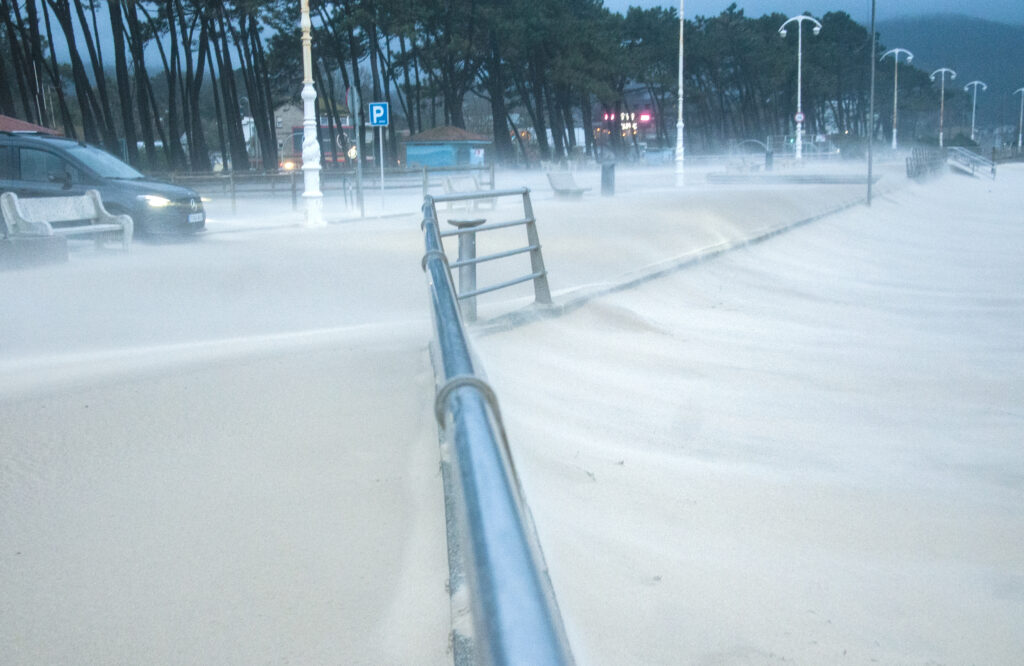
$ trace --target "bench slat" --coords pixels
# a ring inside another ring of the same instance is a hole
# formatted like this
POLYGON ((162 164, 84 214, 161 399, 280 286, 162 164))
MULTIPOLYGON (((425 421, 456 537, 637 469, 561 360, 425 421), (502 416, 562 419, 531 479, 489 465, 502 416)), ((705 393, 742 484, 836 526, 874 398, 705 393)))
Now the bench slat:
POLYGON ((50 223, 66 221, 91 220, 100 216, 92 200, 86 197, 69 196, 65 197, 19 198, 18 203, 21 210, 25 217, 31 220, 40 222, 44 221, 50 223))
POLYGON ((118 232, 122 232, 122 226, 117 224, 91 224, 87 225, 70 227, 59 227, 53 228, 53 235, 69 236, 74 235, 85 235, 110 231, 118 232))

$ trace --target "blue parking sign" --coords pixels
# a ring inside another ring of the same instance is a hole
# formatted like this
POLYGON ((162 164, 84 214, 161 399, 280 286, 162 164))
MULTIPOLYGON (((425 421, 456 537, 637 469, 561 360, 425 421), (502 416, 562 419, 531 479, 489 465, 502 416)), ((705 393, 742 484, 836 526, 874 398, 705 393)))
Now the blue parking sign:
POLYGON ((369 124, 373 127, 384 127, 389 125, 389 104, 386 102, 378 102, 374 103, 369 103, 369 124))

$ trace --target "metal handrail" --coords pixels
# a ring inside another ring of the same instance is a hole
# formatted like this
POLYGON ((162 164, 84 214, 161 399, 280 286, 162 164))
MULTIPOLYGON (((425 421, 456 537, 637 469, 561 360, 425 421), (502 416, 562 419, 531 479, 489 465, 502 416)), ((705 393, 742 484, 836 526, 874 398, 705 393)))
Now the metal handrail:
POLYGON ((435 372, 439 385, 435 407, 439 423, 451 445, 451 460, 445 476, 447 493, 453 497, 465 542, 458 547, 464 555, 474 629, 472 642, 476 660, 482 663, 557 665, 574 663, 547 570, 512 461, 494 392, 478 376, 472 360, 452 278, 441 241, 434 203, 428 199, 423 206, 423 227, 426 251, 423 261, 431 300, 434 328, 435 372))
POLYGON ((476 265, 533 251, 540 248, 537 246, 531 245, 515 249, 478 257, 470 260, 461 260, 450 264, 451 269, 467 265, 476 265))
POLYGON ((441 232, 442 238, 469 234, 474 234, 479 231, 491 230, 525 225, 536 222, 534 218, 524 218, 486 225, 465 229, 452 230, 441 232))
POLYGON ((529 192, 529 188, 514 188, 512 189, 490 190, 480 193, 474 192, 433 195, 429 197, 435 203, 451 202, 475 199, 488 198, 494 198, 512 196, 519 196, 529 192))
POLYGON ((994 162, 983 157, 965 148, 957 146, 947 148, 947 158, 956 164, 964 166, 970 169, 971 174, 975 173, 977 169, 981 168, 988 169, 993 179, 996 175, 996 166, 994 162))
POLYGON ((441 232, 438 224, 436 229, 439 245, 442 238, 459 237, 459 260, 451 266, 459 268, 458 298, 463 301, 462 315, 470 322, 476 319, 476 296, 533 280, 536 304, 548 305, 552 302, 529 189, 523 188, 492 190, 480 193, 456 193, 424 197, 424 211, 429 208, 432 219, 437 222, 437 204, 505 197, 521 197, 523 204, 523 218, 486 224, 483 218, 470 220, 450 221, 459 225, 458 229, 441 232), (476 282, 476 267, 479 263, 526 253, 530 256, 530 273, 512 280, 483 288, 478 288, 476 282), (515 226, 526 226, 527 244, 523 247, 478 258, 476 256, 476 235, 480 232, 507 228, 515 226))
POLYGON ((473 298, 476 296, 492 292, 543 277, 543 273, 535 273, 508 280, 504 282, 486 287, 464 292, 458 295, 458 300, 464 300, 473 298))

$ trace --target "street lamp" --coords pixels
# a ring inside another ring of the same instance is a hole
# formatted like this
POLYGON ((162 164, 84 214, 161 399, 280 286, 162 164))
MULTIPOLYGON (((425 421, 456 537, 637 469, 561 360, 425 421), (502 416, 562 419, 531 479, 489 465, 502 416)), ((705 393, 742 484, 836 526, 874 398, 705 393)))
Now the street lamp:
POLYGON ((797 96, 797 112, 795 116, 796 128, 795 159, 802 160, 802 139, 804 115, 802 111, 802 22, 807 21, 814 23, 813 34, 818 35, 822 27, 820 22, 810 16, 800 15, 786 20, 779 29, 779 33, 784 39, 787 35, 786 26, 793 21, 797 22, 798 28, 798 73, 797 96))
POLYGON ((301 94, 304 112, 303 122, 302 167, 304 178, 304 190, 303 197, 306 202, 306 225, 311 226, 321 226, 325 224, 322 213, 323 195, 320 189, 321 150, 317 136, 317 117, 315 104, 316 94, 313 84, 311 48, 311 24, 308 0, 301 0, 301 24, 302 35, 301 39, 303 60, 303 86, 301 94))
POLYGON ((893 115, 892 138, 892 149, 897 151, 897 131, 898 109, 897 101, 898 93, 898 65, 900 53, 906 53, 906 63, 912 62, 913 54, 906 49, 898 48, 894 48, 886 52, 881 56, 880 60, 884 60, 885 57, 891 54, 894 58, 894 92, 893 115))
POLYGON ((1022 139, 1024 139, 1024 87, 1015 90, 1013 94, 1021 94, 1021 107, 1019 124, 1018 143, 1018 151, 1022 150, 1022 139))
POLYGON ((866 205, 870 208, 872 201, 873 166, 873 147, 875 135, 875 95, 876 63, 875 55, 877 51, 876 12, 876 0, 871 1, 871 19, 870 30, 871 38, 869 59, 870 63, 870 81, 868 127, 868 140, 867 151, 868 155, 866 205))
POLYGON ((987 90, 987 84, 979 80, 975 80, 965 85, 964 89, 965 91, 973 87, 972 119, 971 132, 971 141, 975 142, 975 126, 976 110, 977 92, 978 86, 981 86, 982 90, 987 90))
POLYGON ((683 86, 684 78, 683 74, 684 52, 684 0, 680 0, 679 13, 679 42, 678 65, 678 98, 677 102, 678 112, 676 128, 677 130, 675 160, 676 185, 680 187, 685 184, 684 163, 684 141, 683 134, 684 128, 683 115, 684 93, 683 86))
POLYGON ((956 79, 956 72, 948 68, 940 68, 933 72, 930 76, 931 81, 935 81, 936 75, 939 75, 941 81, 940 88, 940 122, 938 140, 939 138, 939 148, 943 147, 944 97, 944 86, 946 74, 949 74, 951 80, 956 79))

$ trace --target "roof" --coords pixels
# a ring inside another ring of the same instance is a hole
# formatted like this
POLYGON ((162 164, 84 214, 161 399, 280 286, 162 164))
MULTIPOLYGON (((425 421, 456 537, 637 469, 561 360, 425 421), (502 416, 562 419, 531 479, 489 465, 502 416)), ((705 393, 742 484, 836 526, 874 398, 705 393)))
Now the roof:
POLYGON ((443 143, 458 142, 489 143, 492 141, 487 137, 482 136, 454 126, 442 126, 427 130, 415 135, 409 137, 405 143, 443 143))
POLYGON ((62 133, 56 130, 24 121, 19 119, 3 115, 0 115, 0 131, 17 132, 37 132, 54 135, 61 135, 62 133))

